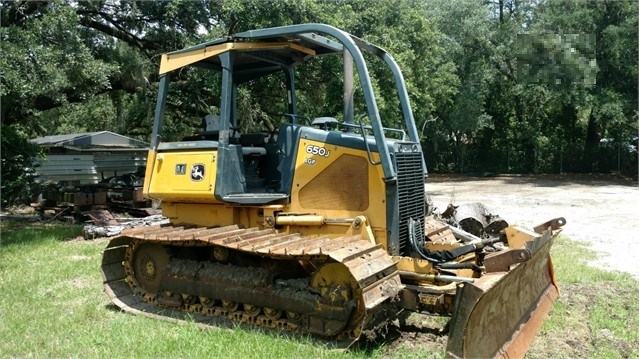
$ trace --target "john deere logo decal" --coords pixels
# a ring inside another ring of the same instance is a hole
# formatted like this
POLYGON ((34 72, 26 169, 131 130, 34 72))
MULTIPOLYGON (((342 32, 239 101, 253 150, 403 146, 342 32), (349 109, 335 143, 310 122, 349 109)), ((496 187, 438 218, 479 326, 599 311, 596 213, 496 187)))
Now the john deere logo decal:
POLYGON ((204 179, 205 171, 205 166, 202 164, 195 164, 192 166, 191 173, 191 179, 194 181, 201 181, 204 179))

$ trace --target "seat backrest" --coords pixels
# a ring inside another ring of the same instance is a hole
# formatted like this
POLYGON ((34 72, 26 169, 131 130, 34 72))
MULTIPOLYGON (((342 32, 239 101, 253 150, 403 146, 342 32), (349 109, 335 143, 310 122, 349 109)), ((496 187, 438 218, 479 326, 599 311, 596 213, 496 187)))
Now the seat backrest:
POLYGON ((246 182, 242 152, 242 147, 234 144, 228 144, 218 148, 217 169, 217 175, 215 185, 215 196, 222 201, 223 197, 231 194, 246 193, 246 182))
POLYGON ((242 146, 263 146, 266 142, 266 138, 268 135, 264 133, 241 133, 239 141, 242 146))
POLYGON ((203 122, 204 132, 220 131, 220 124, 221 124, 219 115, 208 114, 204 117, 203 122))

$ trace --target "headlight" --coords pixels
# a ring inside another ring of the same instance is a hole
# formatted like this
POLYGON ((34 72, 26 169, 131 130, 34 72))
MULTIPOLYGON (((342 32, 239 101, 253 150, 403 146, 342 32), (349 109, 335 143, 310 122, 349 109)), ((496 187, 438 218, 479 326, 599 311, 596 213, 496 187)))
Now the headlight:
POLYGON ((403 143, 398 145, 398 152, 405 153, 411 153, 409 152, 415 153, 419 152, 419 146, 416 144, 407 143, 403 143))

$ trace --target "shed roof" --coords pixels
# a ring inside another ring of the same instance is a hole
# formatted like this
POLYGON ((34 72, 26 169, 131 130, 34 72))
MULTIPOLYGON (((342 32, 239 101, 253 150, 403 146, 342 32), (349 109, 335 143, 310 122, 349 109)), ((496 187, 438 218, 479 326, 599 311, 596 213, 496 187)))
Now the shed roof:
POLYGON ((56 147, 83 149, 100 148, 100 149, 109 148, 149 148, 149 143, 108 131, 100 131, 98 132, 92 132, 73 134, 57 135, 41 137, 33 139, 30 141, 45 148, 56 147))

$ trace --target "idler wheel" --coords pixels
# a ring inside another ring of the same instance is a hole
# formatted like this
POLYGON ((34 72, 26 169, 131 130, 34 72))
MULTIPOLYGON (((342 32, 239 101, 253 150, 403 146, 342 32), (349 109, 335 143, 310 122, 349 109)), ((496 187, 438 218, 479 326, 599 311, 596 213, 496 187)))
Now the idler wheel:
POLYGON ((169 261, 169 255, 167 251, 162 245, 153 243, 142 243, 135 251, 133 261, 133 276, 138 283, 142 290, 152 295, 157 294, 162 277, 169 261))
POLYGON ((357 284, 351 275, 346 266, 340 263, 328 263, 321 266, 313 275, 311 279, 311 287, 319 291, 321 296, 333 303, 338 304, 344 304, 352 299, 352 288, 356 288, 357 284))

